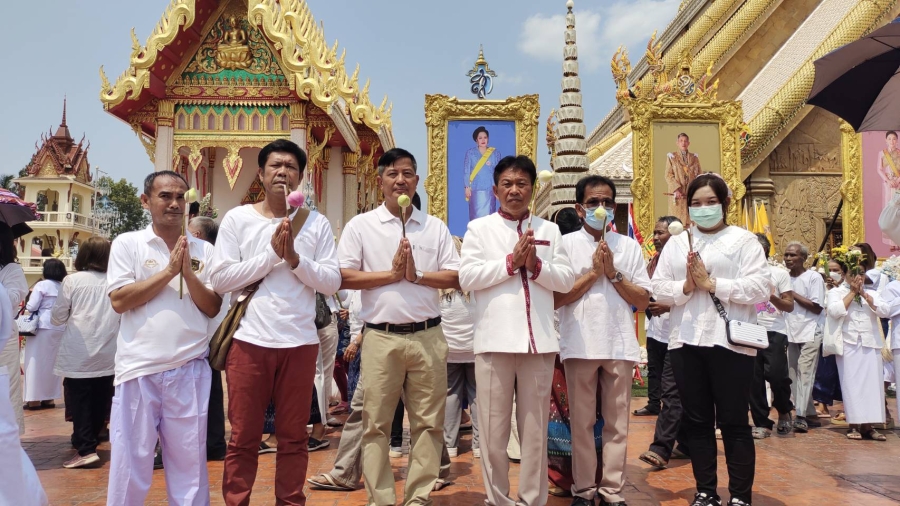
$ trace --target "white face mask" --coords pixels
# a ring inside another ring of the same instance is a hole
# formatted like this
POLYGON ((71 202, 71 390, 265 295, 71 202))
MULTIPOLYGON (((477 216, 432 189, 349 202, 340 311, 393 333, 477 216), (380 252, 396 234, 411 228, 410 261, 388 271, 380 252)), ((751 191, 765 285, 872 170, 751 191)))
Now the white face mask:
POLYGON ((839 283, 841 282, 843 278, 841 274, 837 272, 830 272, 829 275, 834 282, 839 283))

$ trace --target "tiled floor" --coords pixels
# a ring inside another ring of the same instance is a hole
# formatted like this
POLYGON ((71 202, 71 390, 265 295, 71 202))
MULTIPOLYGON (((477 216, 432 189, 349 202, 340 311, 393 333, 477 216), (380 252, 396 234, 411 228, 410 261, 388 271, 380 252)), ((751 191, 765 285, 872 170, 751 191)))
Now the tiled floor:
MULTIPOLYGON (((895 432, 888 434, 888 442, 849 441, 839 427, 826 425, 807 434, 780 438, 773 437, 757 443, 756 478, 754 488, 754 505, 822 505, 857 504, 869 506, 900 504, 900 439, 895 432)), ((68 443, 72 425, 63 422, 63 409, 26 412, 26 429, 23 445, 34 462, 52 505, 84 505, 105 504, 109 458, 109 443, 100 446, 102 466, 94 469, 65 470, 61 466, 73 453, 68 443)), ((662 471, 651 471, 637 458, 651 442, 655 418, 632 418, 629 438, 626 499, 630 505, 687 504, 693 493, 693 481, 689 461, 676 461, 672 468, 662 471)), ((452 467, 453 485, 433 495, 436 506, 482 504, 484 499, 481 468, 470 452, 470 436, 466 435, 452 467)), ((252 505, 274 505, 273 486, 275 454, 260 456, 260 465, 252 505)), ((366 496, 363 489, 350 493, 307 491, 309 506, 364 505, 366 496)), ((330 470, 340 435, 338 430, 329 434, 330 448, 311 454, 309 474, 330 470)), ((212 504, 222 504, 221 491, 222 462, 210 462, 209 467, 212 504)), ((156 471, 147 504, 166 504, 164 471, 156 471)), ((720 444, 719 473, 719 493, 727 499, 725 463, 720 444)), ((397 479, 402 480, 405 475, 406 459, 398 459, 393 463, 397 479)), ((557 506, 568 505, 571 500, 551 497, 547 504, 557 506)), ((517 485, 518 465, 512 464, 511 469, 513 491, 517 485)), ((633 408, 641 407, 645 399, 634 399, 633 408)), ((398 486, 398 496, 402 496, 402 481, 398 486)))

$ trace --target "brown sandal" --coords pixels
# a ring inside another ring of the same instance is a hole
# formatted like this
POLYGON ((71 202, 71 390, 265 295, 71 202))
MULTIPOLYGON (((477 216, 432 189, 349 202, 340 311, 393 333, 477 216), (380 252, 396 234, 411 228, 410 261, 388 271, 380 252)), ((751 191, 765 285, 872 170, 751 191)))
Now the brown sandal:
POLYGON ((855 440, 862 440, 863 438, 859 431, 857 429, 853 428, 847 432, 846 436, 848 439, 855 440))
POLYGON ((646 451, 639 456, 639 460, 640 460, 652 466, 657 469, 665 469, 668 462, 655 452, 651 451, 646 451))
POLYGON ((876 429, 873 428, 861 434, 861 439, 871 440, 876 441, 885 441, 887 440, 886 436, 878 432, 876 429))

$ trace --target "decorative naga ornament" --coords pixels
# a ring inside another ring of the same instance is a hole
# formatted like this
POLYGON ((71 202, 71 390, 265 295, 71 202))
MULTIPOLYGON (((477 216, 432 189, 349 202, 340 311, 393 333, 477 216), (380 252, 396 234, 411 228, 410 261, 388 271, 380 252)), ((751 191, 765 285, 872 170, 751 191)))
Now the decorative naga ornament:
POLYGON ((491 93, 492 89, 492 78, 496 77, 496 73, 491 69, 484 57, 482 46, 479 50, 479 55, 472 70, 467 73, 470 78, 471 92, 480 99, 485 99, 487 95, 491 93))

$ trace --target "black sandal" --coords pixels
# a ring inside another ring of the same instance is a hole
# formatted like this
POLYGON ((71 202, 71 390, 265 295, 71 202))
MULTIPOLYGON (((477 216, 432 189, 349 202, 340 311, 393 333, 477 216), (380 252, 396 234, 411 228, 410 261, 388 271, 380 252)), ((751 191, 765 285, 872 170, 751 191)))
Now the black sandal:
POLYGON ((861 434, 863 439, 877 441, 885 441, 887 440, 886 436, 880 433, 876 429, 872 428, 867 431, 861 434))
POLYGON ((647 451, 639 456, 639 460, 640 460, 658 469, 666 469, 668 461, 664 459, 659 455, 652 451, 647 451))

